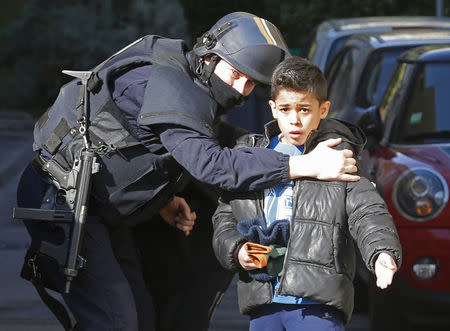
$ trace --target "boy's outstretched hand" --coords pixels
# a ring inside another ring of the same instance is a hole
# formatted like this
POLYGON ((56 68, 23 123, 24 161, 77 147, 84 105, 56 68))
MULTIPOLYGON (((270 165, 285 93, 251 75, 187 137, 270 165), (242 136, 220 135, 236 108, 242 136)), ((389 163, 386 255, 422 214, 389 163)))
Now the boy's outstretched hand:
POLYGON ((347 149, 343 150, 336 150, 331 148, 342 142, 342 138, 334 138, 321 142, 309 153, 304 155, 291 157, 289 164, 289 173, 291 178, 306 177, 311 177, 323 180, 357 181, 361 178, 357 175, 350 174, 357 171, 356 161, 353 157, 353 152, 347 149))
POLYGON ((177 196, 174 196, 173 200, 164 207, 160 209, 160 215, 169 225, 174 226, 184 232, 187 237, 193 228, 196 218, 196 213, 192 212, 188 204, 185 199, 177 196))
POLYGON ((377 280, 376 283, 379 288, 384 289, 388 287, 392 282, 393 277, 396 271, 397 271, 397 267, 395 262, 391 255, 383 252, 378 255, 375 264, 375 272, 377 280))

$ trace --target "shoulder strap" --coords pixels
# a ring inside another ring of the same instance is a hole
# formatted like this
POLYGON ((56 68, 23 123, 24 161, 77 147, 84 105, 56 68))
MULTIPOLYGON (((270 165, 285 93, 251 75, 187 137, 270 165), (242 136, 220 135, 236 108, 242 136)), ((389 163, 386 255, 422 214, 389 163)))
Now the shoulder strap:
POLYGON ((38 254, 28 255, 26 265, 31 269, 30 272, 29 279, 32 283, 36 290, 39 296, 44 303, 50 310, 55 316, 62 325, 65 331, 73 331, 75 327, 72 324, 69 314, 66 309, 64 305, 55 298, 48 293, 42 281, 41 274, 38 267, 36 263, 36 259, 38 258, 38 254))
POLYGON ((55 316, 62 325, 65 331, 74 331, 74 326, 72 324, 71 320, 65 306, 52 296, 49 294, 42 284, 33 280, 33 284, 35 288, 41 299, 50 310, 55 316))

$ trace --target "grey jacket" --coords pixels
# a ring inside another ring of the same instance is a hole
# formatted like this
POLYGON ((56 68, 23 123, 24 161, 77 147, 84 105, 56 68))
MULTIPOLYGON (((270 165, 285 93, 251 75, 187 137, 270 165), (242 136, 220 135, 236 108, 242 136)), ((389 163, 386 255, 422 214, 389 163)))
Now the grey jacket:
MULTIPOLYGON (((401 264, 401 247, 396 229, 385 203, 373 186, 366 178, 362 177, 359 182, 323 181, 307 178, 295 181, 293 204, 293 213, 290 229, 290 237, 287 248, 280 287, 280 294, 303 297, 335 307, 343 312, 345 322, 349 322, 353 309, 353 300, 354 294, 353 283, 356 261, 355 242, 367 267, 373 273, 374 259, 382 250, 393 256, 399 268, 401 264)), ((230 194, 222 196, 218 207, 213 217, 214 234, 213 245, 216 256, 224 268, 239 272, 238 292, 240 312, 248 315, 254 308, 271 302, 273 290, 271 282, 260 282, 249 277, 247 272, 242 269, 237 259, 237 251, 246 240, 236 229, 237 222, 258 217, 264 219, 263 204, 263 192, 249 192, 240 194, 230 194)), ((305 153, 309 152, 321 141, 334 137, 343 137, 343 142, 338 148, 351 148, 357 154, 364 147, 365 137, 356 126, 331 119, 321 120, 319 128, 311 133, 305 145, 305 153)), ((252 146, 267 147, 270 138, 279 133, 277 122, 270 122, 266 127, 266 136, 250 134, 241 138, 239 146, 252 146)))

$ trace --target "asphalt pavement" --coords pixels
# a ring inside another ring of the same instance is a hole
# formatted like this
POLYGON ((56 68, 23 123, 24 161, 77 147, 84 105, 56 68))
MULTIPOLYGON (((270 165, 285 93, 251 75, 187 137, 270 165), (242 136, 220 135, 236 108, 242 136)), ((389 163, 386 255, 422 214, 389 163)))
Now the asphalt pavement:
POLYGON ((16 188, 21 173, 32 156, 32 132, 30 126, 31 119, 24 115, 10 116, 6 117, 0 115, 0 153, 1 157, 0 168, 0 286, 0 331, 7 331, 25 330, 36 331, 46 330, 50 331, 62 330, 55 319, 41 302, 32 285, 19 277, 20 271, 26 250, 29 244, 29 239, 22 222, 14 222, 11 217, 13 208, 16 204, 16 188))
MULTIPOLYGON (((32 121, 26 114, 10 115, 6 116, 0 112, 0 230, 0 331, 62 331, 63 329, 53 315, 41 301, 30 283, 20 278, 19 275, 25 253, 29 243, 29 238, 22 223, 11 221, 12 209, 16 204, 16 188, 21 173, 32 156, 32 121)), ((248 329, 248 317, 239 314, 236 295, 236 280, 234 280, 216 311, 210 325, 209 331, 243 331, 248 329)), ((347 327, 347 331, 362 331, 368 329, 367 316, 356 313, 347 327)), ((52 293, 57 297, 59 297, 56 293, 52 293)))

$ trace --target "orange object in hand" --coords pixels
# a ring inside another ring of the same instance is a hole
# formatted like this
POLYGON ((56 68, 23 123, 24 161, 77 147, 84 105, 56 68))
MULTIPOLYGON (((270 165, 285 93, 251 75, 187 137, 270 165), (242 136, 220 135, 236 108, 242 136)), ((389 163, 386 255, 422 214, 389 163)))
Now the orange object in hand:
POLYGON ((268 246, 265 246, 260 244, 249 242, 244 243, 244 247, 249 257, 252 261, 258 268, 262 268, 266 266, 268 262, 268 258, 267 254, 272 252, 272 248, 268 246))

